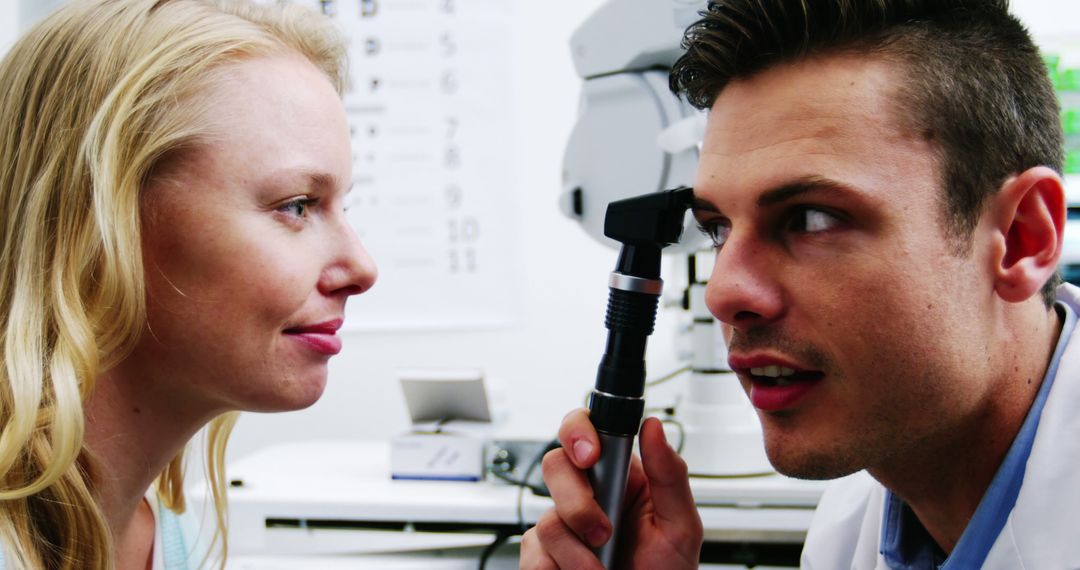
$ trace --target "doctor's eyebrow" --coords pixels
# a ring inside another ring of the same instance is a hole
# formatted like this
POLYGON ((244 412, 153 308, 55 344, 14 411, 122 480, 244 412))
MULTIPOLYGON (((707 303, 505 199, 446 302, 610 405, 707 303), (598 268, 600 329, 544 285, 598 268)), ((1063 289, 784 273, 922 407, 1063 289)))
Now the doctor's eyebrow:
POLYGON ((701 198, 695 196, 691 204, 690 208, 692 212, 700 212, 719 213, 719 209, 711 203, 701 198))
POLYGON ((797 180, 769 190, 761 194, 757 200, 758 207, 763 208, 770 207, 812 192, 837 195, 843 195, 860 194, 857 190, 846 184, 827 178, 816 176, 812 176, 797 180))
MULTIPOLYGON (((764 192, 757 198, 756 203, 759 208, 767 208, 804 195, 810 193, 830 194, 840 196, 862 195, 862 193, 850 186, 838 181, 818 176, 810 176, 790 182, 764 192)), ((714 214, 722 214, 721 210, 714 204, 703 198, 694 196, 690 211, 714 214)))

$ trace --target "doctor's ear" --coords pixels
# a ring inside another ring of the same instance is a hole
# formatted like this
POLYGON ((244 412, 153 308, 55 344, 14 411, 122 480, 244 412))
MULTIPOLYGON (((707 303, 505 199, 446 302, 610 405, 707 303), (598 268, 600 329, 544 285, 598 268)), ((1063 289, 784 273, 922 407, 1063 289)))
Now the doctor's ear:
POLYGON ((1063 183, 1060 176, 1048 167, 1035 167, 1007 180, 996 195, 992 197, 987 214, 993 226, 995 245, 994 268, 995 290, 1000 297, 1009 302, 1021 302, 1039 294, 1043 285, 1056 271, 1061 256, 1067 208, 1063 183))

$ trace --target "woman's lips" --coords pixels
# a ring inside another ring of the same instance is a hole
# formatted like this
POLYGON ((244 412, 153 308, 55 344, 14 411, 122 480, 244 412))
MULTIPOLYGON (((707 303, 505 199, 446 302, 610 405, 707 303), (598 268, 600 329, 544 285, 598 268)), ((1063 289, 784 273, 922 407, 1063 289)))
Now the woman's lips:
POLYGON ((342 348, 342 341, 335 333, 343 325, 343 319, 335 318, 320 323, 287 329, 283 332, 288 336, 302 343, 309 348, 321 354, 331 356, 338 354, 342 348))
POLYGON ((342 343, 340 338, 333 333, 307 332, 292 332, 286 331, 286 335, 299 341, 309 348, 323 355, 332 356, 338 354, 342 348, 342 343))

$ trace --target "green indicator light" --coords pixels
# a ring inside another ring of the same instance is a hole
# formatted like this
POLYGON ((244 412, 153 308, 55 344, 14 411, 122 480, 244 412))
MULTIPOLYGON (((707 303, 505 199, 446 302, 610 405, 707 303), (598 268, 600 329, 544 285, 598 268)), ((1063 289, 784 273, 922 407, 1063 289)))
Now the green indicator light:
POLYGON ((1056 85, 1058 91, 1080 91, 1080 69, 1062 69, 1057 73, 1056 78, 1057 78, 1056 85))
POLYGON ((1056 54, 1048 53, 1043 53, 1043 59, 1045 64, 1051 75, 1055 75, 1058 71, 1060 62, 1060 56, 1056 54))
POLYGON ((1080 150, 1075 151, 1067 151, 1066 156, 1065 165, 1064 169, 1066 174, 1080 174, 1080 150))
POLYGON ((1062 114, 1062 123, 1064 134, 1068 136, 1076 135, 1080 135, 1080 110, 1076 109, 1066 109, 1062 114))

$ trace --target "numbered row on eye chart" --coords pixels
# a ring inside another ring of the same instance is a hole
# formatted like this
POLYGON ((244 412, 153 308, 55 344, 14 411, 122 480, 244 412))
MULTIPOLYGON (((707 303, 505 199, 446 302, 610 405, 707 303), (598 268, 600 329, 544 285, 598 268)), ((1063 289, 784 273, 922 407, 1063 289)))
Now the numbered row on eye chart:
POLYGON ((510 63, 506 54, 494 54, 490 50, 474 54, 464 53, 455 58, 442 59, 423 54, 398 53, 379 59, 353 60, 350 89, 346 92, 346 103, 351 106, 364 105, 387 105, 398 101, 400 97, 418 94, 452 101, 460 98, 505 96, 510 79, 509 74, 510 63))
POLYGON ((352 61, 360 65, 395 64, 402 58, 423 58, 432 62, 452 62, 458 60, 499 56, 495 39, 507 32, 482 23, 453 26, 433 24, 425 28, 412 25, 405 29, 396 29, 392 26, 374 25, 367 29, 359 28, 352 31, 349 51, 352 61))
POLYGON ((294 3, 301 4, 320 11, 325 15, 349 23, 355 22, 364 23, 389 20, 422 18, 435 16, 447 18, 481 18, 493 11, 499 11, 508 9, 509 0, 294 0, 294 3))
POLYGON ((393 244, 393 248, 386 248, 387 251, 396 250, 409 252, 415 258, 419 252, 421 257, 434 256, 441 250, 455 252, 459 257, 465 256, 473 261, 469 265, 474 265, 478 255, 476 250, 484 248, 490 237, 484 236, 483 227, 484 223, 478 216, 464 215, 443 219, 444 224, 434 223, 426 216, 416 216, 389 226, 375 226, 373 231, 366 231, 360 237, 370 245, 393 244))
POLYGON ((507 119, 508 114, 494 107, 488 115, 452 114, 442 115, 436 112, 398 116, 388 115, 350 114, 354 177, 354 186, 364 191, 376 189, 379 181, 395 180, 398 186, 382 190, 391 191, 424 183, 425 193, 436 191, 430 184, 437 179, 445 183, 487 188, 493 191, 506 191, 507 181, 497 172, 510 158, 507 147, 512 138, 512 121, 507 119))
POLYGON ((485 236, 484 222, 477 216, 466 215, 444 219, 442 224, 434 223, 427 217, 418 216, 389 225, 366 225, 362 216, 352 222, 358 226, 358 236, 371 251, 378 252, 379 263, 399 272, 403 270, 420 271, 433 271, 445 274, 465 274, 477 272, 490 262, 491 236, 485 236))
POLYGON ((467 154, 499 154, 495 150, 504 146, 511 128, 511 109, 508 97, 508 73, 496 73, 498 66, 426 67, 416 64, 384 73, 375 68, 356 73, 355 88, 346 95, 346 108, 349 114, 358 169, 372 172, 383 166, 394 169, 402 167, 439 168, 452 171, 462 168, 467 154))

